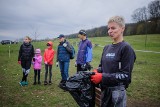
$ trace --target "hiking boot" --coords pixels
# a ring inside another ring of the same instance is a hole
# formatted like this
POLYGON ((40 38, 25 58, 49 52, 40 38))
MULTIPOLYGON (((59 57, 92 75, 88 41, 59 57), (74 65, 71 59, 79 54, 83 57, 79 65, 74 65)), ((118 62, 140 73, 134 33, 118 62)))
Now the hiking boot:
POLYGON ((67 91, 66 84, 66 82, 61 82, 63 83, 59 83, 58 87, 64 90, 65 91, 67 91))
POLYGON ((59 87, 64 86, 65 86, 66 81, 65 80, 61 80, 59 84, 59 87))
POLYGON ((66 82, 66 80, 61 80, 59 84, 65 84, 66 82))
POLYGON ((44 85, 47 85, 49 83, 46 81, 44 81, 44 85))
POLYGON ((53 82, 49 81, 49 85, 53 84, 51 83, 53 82))
POLYGON ((61 80, 59 84, 62 83, 63 83, 64 80, 61 80))
POLYGON ((39 80, 38 82, 39 86, 41 83, 39 80))
POLYGON ((58 87, 62 87, 61 86, 63 82, 63 80, 61 80, 58 86, 58 87))
POLYGON ((36 82, 34 82, 33 85, 36 85, 36 82))

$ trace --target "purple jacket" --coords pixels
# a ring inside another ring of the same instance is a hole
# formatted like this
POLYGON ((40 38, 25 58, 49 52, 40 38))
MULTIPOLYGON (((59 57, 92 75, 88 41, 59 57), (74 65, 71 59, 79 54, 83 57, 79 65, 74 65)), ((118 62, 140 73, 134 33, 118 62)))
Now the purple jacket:
POLYGON ((80 41, 79 46, 77 57, 76 63, 79 64, 86 64, 87 62, 91 62, 92 60, 92 43, 87 39, 85 40, 80 41))
POLYGON ((36 60, 33 62, 33 65, 34 69, 41 69, 42 61, 42 56, 40 55, 35 55, 34 59, 36 60))

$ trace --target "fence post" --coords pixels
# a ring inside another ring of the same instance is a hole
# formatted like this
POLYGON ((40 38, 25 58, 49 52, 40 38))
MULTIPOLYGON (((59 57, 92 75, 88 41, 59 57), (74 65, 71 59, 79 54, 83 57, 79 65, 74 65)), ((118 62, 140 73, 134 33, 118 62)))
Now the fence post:
POLYGON ((10 44, 9 46, 9 59, 10 57, 10 44))

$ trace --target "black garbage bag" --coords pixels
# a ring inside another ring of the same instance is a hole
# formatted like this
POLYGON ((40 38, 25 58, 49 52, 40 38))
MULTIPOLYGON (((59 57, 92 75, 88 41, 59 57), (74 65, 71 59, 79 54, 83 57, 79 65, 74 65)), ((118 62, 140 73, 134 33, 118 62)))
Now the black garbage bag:
POLYGON ((95 107, 95 88, 94 84, 90 81, 90 76, 94 74, 94 72, 85 71, 81 71, 77 73, 69 78, 66 83, 66 90, 69 91, 72 96, 77 103, 80 107, 95 107))

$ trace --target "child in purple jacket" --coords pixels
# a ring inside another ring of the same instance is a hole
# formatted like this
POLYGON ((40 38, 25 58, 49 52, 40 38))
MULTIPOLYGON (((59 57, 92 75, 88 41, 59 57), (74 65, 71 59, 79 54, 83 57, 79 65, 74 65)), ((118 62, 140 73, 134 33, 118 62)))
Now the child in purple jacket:
POLYGON ((38 84, 41 84, 40 79, 41 66, 42 62, 41 50, 40 49, 36 49, 35 52, 35 56, 33 57, 33 61, 34 75, 34 81, 33 85, 36 85, 37 84, 36 79, 38 73, 38 84))

